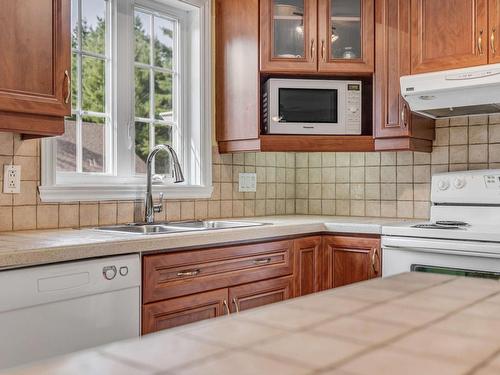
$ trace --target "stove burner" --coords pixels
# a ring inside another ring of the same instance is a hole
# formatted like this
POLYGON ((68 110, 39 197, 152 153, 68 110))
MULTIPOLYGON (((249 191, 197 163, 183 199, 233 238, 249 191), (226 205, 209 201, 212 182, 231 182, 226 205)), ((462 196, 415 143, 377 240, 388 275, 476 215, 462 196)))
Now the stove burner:
POLYGON ((432 224, 419 224, 411 226, 414 228, 425 229, 436 229, 455 230, 462 229, 462 227, 457 225, 450 225, 434 224, 430 223, 432 224))
POLYGON ((459 221, 436 221, 436 225, 445 226, 451 226, 462 227, 469 226, 469 224, 465 222, 459 221))

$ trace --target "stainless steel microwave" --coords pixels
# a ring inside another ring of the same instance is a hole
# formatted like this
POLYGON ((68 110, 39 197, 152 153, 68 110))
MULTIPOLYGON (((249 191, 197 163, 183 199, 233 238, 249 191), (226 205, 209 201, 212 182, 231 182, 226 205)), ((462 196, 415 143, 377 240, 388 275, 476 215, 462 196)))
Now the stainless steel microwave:
POLYGON ((268 134, 291 134, 316 135, 320 134, 345 135, 361 135, 362 105, 362 81, 324 80, 290 79, 269 79, 266 84, 262 99, 263 131, 268 134))

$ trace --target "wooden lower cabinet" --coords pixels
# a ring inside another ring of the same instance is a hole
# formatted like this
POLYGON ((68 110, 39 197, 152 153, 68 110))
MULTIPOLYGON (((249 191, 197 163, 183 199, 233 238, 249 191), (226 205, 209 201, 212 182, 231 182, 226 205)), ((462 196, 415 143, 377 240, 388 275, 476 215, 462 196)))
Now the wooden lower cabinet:
POLYGON ((371 237, 327 235, 317 235, 291 240, 266 242, 248 245, 221 247, 212 249, 188 251, 143 256, 143 288, 142 333, 146 334, 182 325, 233 313, 344 285, 381 276, 380 239, 371 237))
POLYGON ((324 252, 322 246, 322 240, 321 236, 315 236, 298 239, 294 241, 294 296, 297 297, 317 292, 331 287, 331 273, 329 265, 324 262, 324 252))
POLYGON ((371 279, 382 275, 381 268, 381 260, 380 239, 376 238, 372 238, 348 236, 323 236, 323 243, 324 250, 329 258, 332 266, 333 274, 332 278, 333 282, 332 287, 337 287, 371 279))
POLYGON ((288 277, 280 278, 251 283, 235 287, 229 288, 229 294, 230 310, 232 313, 241 311, 262 306, 269 304, 286 300, 292 297, 293 287, 293 280, 292 275, 288 277))
POLYGON ((213 291, 195 294, 187 296, 167 300, 150 304, 144 305, 142 311, 142 334, 146 334, 178 326, 228 314, 228 289, 222 289, 213 291))

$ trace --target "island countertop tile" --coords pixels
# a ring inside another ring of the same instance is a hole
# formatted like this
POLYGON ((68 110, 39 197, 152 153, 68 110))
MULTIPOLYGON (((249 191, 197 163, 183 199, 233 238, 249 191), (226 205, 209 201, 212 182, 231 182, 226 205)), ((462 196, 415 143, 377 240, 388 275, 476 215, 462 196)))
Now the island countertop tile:
POLYGON ((75 374, 103 373, 112 374, 173 374, 188 375, 196 374, 315 375, 411 375, 500 374, 500 281, 442 275, 407 273, 388 278, 372 280, 278 303, 224 317, 184 326, 135 339, 111 344, 5 372, 4 375, 75 374), (440 302, 435 298, 452 289, 465 291, 464 298, 457 292, 447 297, 446 303, 438 307, 431 305, 440 302))

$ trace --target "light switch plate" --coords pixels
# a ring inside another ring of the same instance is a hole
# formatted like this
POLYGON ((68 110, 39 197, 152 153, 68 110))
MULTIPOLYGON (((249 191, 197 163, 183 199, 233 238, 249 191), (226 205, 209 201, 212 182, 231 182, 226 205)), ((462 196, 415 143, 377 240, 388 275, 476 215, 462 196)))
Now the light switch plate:
POLYGON ((21 166, 17 165, 4 165, 4 177, 3 192, 7 194, 20 194, 21 176, 21 166))
POLYGON ((256 192, 256 188, 257 180, 256 173, 240 173, 239 176, 239 192, 256 192))

